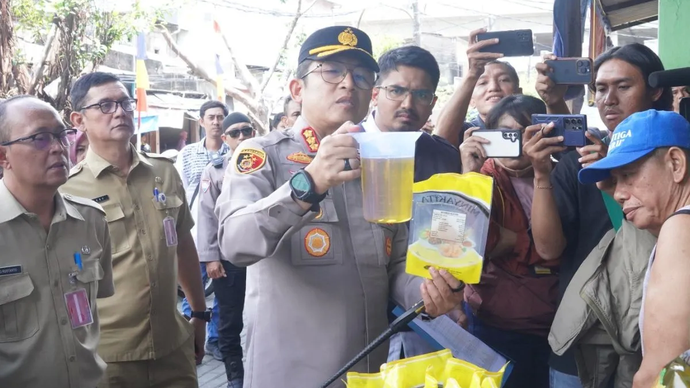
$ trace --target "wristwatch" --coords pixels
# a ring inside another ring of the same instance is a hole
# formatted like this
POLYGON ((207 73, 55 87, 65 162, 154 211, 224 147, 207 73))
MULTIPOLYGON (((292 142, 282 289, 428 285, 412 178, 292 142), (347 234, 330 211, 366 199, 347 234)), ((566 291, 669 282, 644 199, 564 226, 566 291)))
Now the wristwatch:
POLYGON ((209 322, 211 321, 212 313, 212 308, 211 310, 210 308, 205 311, 201 312, 193 311, 191 313, 191 318, 196 318, 204 321, 208 323, 209 322))
POLYGON ((316 212, 319 211, 319 203, 326 197, 327 193, 320 194, 316 193, 315 183, 309 173, 303 168, 294 173, 289 182, 294 197, 299 200, 314 205, 309 209, 316 212))

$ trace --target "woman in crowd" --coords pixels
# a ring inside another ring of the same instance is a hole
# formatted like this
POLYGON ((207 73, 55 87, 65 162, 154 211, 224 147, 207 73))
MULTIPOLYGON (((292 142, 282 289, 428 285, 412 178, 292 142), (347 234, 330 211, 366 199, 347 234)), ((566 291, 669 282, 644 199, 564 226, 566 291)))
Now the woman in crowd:
POLYGON ((77 130, 75 137, 71 144, 69 156, 72 166, 76 165, 84 159, 89 145, 89 142, 88 138, 84 132, 77 130))
MULTIPOLYGON (((547 337, 557 305, 558 295, 556 268, 559 262, 543 260, 536 251, 530 232, 530 218, 534 189, 533 184, 534 178, 531 163, 528 157, 486 159, 483 146, 488 140, 471 134, 478 128, 472 128, 466 132, 464 141, 460 148, 464 173, 472 171, 492 176, 495 181, 488 241, 486 249, 488 253, 480 283, 466 286, 465 299, 471 310, 470 331, 488 345, 511 359, 516 364, 505 388, 517 387, 545 388, 549 386, 549 373, 548 360, 550 353, 547 337)), ((531 114, 546 114, 546 105, 540 100, 526 95, 511 95, 504 98, 491 109, 486 118, 486 127, 523 130, 531 124, 531 114)))

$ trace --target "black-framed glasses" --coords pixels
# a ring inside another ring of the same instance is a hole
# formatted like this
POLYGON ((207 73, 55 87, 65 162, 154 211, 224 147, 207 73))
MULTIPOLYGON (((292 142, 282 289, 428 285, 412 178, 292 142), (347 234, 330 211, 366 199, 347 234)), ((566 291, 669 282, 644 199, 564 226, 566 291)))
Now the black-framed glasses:
POLYGON ((250 126, 251 127, 246 127, 235 129, 225 132, 225 135, 229 136, 232 138, 238 138, 240 135, 240 133, 246 137, 248 137, 252 135, 254 131, 254 128, 250 126))
POLYGON ((123 111, 128 112, 133 112, 136 108, 137 99, 122 99, 124 100, 116 101, 108 100, 97 103, 83 107, 80 110, 90 109, 98 106, 103 114, 111 114, 116 112, 118 105, 121 106, 123 111))
POLYGON ((322 78, 325 82, 333 84, 339 84, 344 80, 349 72, 352 76, 356 87, 365 90, 370 90, 373 88, 375 81, 375 72, 367 68, 358 66, 358 67, 351 68, 342 63, 333 61, 326 61, 321 63, 313 69, 305 74, 302 78, 303 79, 312 73, 317 72, 321 73, 322 78))
POLYGON ((66 148, 70 146, 72 143, 76 134, 76 129, 67 129, 57 133, 51 132, 41 132, 28 136, 2 143, 0 145, 7 146, 19 143, 32 143, 35 148, 39 150, 45 150, 52 144, 54 140, 58 141, 60 145, 66 148))
POLYGON ((433 91, 425 89, 411 89, 398 86, 394 85, 390 85, 386 86, 379 86, 378 89, 384 89, 386 96, 389 100, 396 101, 404 101, 410 93, 414 100, 418 102, 423 104, 430 105, 434 102, 436 96, 433 91))

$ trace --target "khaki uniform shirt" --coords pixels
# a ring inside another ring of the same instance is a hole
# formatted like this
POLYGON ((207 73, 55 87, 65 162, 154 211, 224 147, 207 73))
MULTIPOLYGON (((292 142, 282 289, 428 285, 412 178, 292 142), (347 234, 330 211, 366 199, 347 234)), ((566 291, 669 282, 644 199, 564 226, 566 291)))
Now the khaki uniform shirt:
POLYGON ((101 340, 98 350, 106 362, 116 362, 155 359, 165 356, 178 348, 188 339, 192 332, 192 327, 177 310, 177 246, 167 246, 163 225, 164 218, 173 217, 178 236, 189 231, 193 224, 181 180, 171 161, 163 156, 132 151, 133 163, 127 177, 90 149, 84 160, 73 168, 70 178, 60 191, 93 199, 101 204, 105 212, 110 231, 113 257, 114 282, 118 291, 116 295, 98 306, 101 319, 101 340), (155 200, 153 193, 156 188, 167 197, 165 202, 155 200))
MULTIPOLYGON (((301 117, 292 130, 271 132, 264 137, 249 139, 241 143, 230 161, 216 209, 219 221, 219 243, 222 255, 237 266, 248 266, 245 306, 248 350, 245 372, 244 388, 289 387, 316 387, 323 383, 387 328, 387 307, 389 295, 401 305, 409 307, 421 298, 419 288, 421 280, 404 273, 408 233, 405 224, 381 225, 367 222, 363 217, 362 187, 359 179, 332 188, 320 204, 321 212, 305 212, 292 198, 288 181, 292 174, 308 164, 317 151, 319 138, 301 117)), ((352 369, 359 372, 377 371, 387 358, 388 346, 384 344, 352 369)), ((330 387, 342 387, 340 380, 330 387)))
POLYGON ((95 299, 108 297, 114 294, 111 262, 110 239, 104 213, 100 207, 92 201, 67 195, 55 195, 55 213, 48 233, 35 215, 30 213, 20 204, 0 180, 0 387, 7 388, 41 387, 94 388, 103 375, 106 365, 96 352, 99 336, 99 319, 95 299), (85 289, 93 318, 92 324, 72 329, 64 294, 85 289), (78 270, 74 257, 78 251, 82 256, 82 271, 78 270), (71 280, 70 273, 76 273, 76 279, 71 280))
POLYGON ((197 219, 197 228, 198 232, 197 247, 200 262, 211 262, 223 260, 218 244, 218 220, 214 212, 215 205, 220 194, 226 169, 233 153, 229 152, 224 156, 222 166, 216 166, 212 164, 207 165, 201 175, 199 197, 199 207, 197 219))

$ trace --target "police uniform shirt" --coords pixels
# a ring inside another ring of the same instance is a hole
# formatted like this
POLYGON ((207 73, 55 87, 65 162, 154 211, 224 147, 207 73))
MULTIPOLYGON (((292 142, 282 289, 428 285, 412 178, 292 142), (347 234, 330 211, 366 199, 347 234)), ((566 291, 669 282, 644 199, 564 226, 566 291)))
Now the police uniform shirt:
POLYGON ((106 298, 114 294, 109 233, 103 210, 94 202, 83 198, 57 194, 55 198, 55 212, 48 233, 36 215, 28 212, 15 198, 0 179, 0 270, 0 387, 7 388, 43 387, 94 388, 103 375, 106 365, 96 353, 99 336, 99 316, 96 308, 97 298, 106 298), (65 295, 74 292, 85 292, 94 322, 73 329, 68 312, 65 295), (77 252, 81 255, 82 269, 78 270, 74 257, 77 252))
POLYGON ((223 159, 222 164, 218 166, 212 163, 205 168, 201 176, 199 193, 198 195, 199 207, 197 221, 197 229, 198 233, 197 248, 200 262, 213 262, 220 261, 222 258, 218 244, 218 220, 214 213, 216 202, 220 194, 226 169, 233 152, 228 152, 223 159))
POLYGON ((163 227, 164 218, 172 217, 178 236, 189 231, 194 224, 185 199, 185 192, 180 178, 171 161, 163 156, 136 152, 132 146, 132 163, 129 173, 125 174, 89 149, 84 160, 72 170, 70 178, 60 191, 98 200, 105 211, 110 231, 112 247, 114 280, 118 293, 98 305, 102 332, 99 353, 107 362, 133 361, 160 358, 179 348, 192 335, 192 327, 177 310, 177 246, 168 246, 163 227), (165 201, 154 199, 154 189, 166 196, 165 201))

